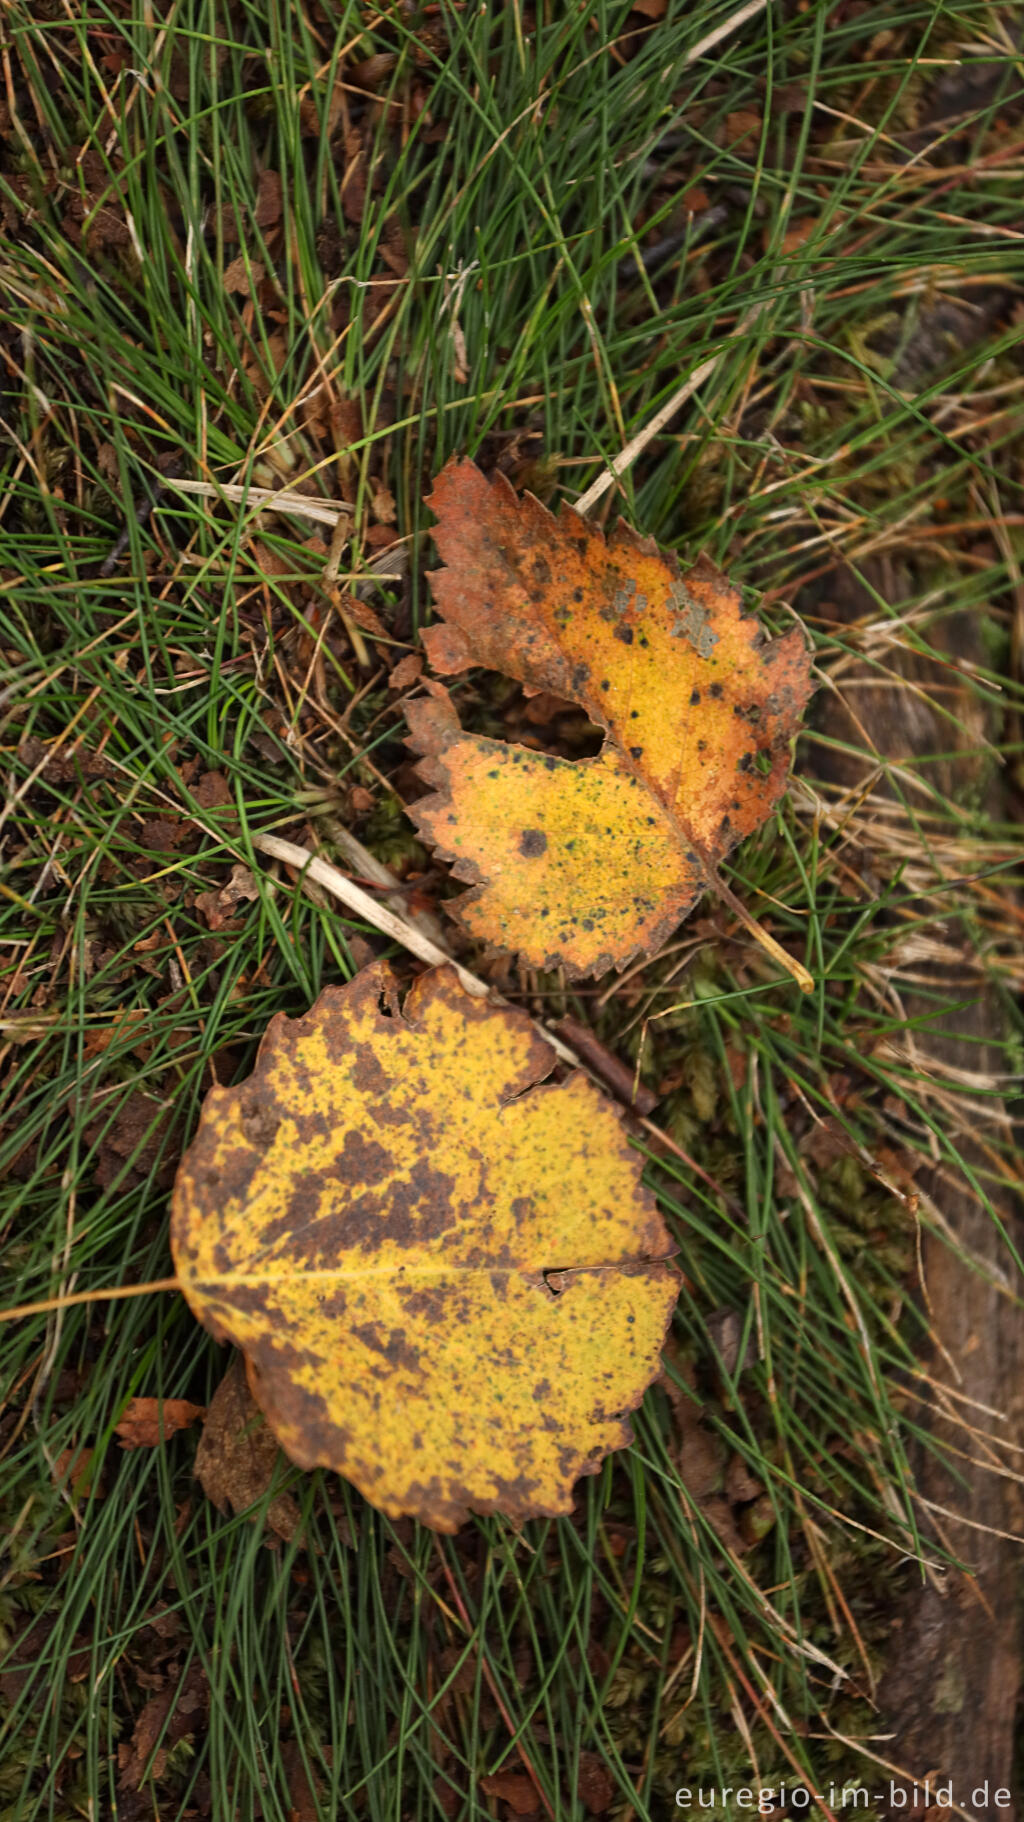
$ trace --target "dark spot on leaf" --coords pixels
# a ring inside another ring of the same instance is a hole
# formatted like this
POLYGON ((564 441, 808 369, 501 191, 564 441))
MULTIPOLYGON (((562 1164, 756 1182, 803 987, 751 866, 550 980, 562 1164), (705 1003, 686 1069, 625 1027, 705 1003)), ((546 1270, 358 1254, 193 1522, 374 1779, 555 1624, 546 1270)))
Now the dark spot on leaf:
POLYGON ((540 829, 527 829, 522 832, 519 843, 519 850, 522 855, 529 857, 540 856, 546 852, 548 845, 547 835, 540 829))
POLYGON ((717 682, 713 682, 709 687, 709 693, 711 697, 717 700, 722 698, 723 693, 723 687, 721 683, 717 682))
POLYGON ((628 646, 633 644, 634 640, 634 634, 632 628, 620 626, 615 629, 614 637, 623 643, 628 646))
POLYGON ((241 1101, 240 1108, 240 1121, 244 1135, 251 1144, 267 1149, 272 1142, 279 1125, 279 1118, 270 1110, 255 1099, 241 1101))
POLYGON ((701 700, 701 694, 699 689, 695 687, 691 692, 690 701, 690 706, 698 706, 701 700))
POLYGON ((350 1323, 351 1331, 369 1350, 382 1356, 390 1366, 403 1368, 414 1373, 420 1365, 420 1352, 408 1344, 401 1330, 391 1329, 385 1332, 383 1325, 371 1323, 362 1324, 350 1323))

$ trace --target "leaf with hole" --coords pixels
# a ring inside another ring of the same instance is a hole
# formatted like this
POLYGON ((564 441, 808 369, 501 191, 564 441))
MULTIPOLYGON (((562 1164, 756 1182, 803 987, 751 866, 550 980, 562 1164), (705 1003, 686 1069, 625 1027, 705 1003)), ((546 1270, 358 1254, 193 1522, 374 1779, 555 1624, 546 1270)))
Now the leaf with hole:
POLYGON ((537 967, 563 966, 569 975, 601 974, 657 949, 710 885, 729 898, 716 869, 737 842, 761 826, 786 787, 789 751, 810 691, 810 655, 798 628, 769 643, 725 577, 703 559, 687 572, 620 521, 608 537, 567 507, 556 517, 528 493, 520 500, 501 474, 488 481, 472 462, 449 462, 427 501, 439 519, 433 535, 446 567, 431 578, 442 622, 422 635, 430 664, 442 676, 481 665, 580 705, 607 737, 598 757, 577 762, 464 732, 448 689, 436 682, 405 708, 421 776, 436 789, 411 808, 419 831, 474 889, 457 901, 457 913, 472 935, 512 950, 537 967))

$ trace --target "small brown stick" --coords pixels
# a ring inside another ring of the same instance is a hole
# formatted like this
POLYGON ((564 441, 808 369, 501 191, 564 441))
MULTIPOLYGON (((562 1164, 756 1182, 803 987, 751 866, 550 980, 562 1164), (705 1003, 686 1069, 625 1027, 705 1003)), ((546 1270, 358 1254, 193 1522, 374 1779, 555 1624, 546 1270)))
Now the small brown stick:
POLYGON ((635 1080, 634 1072, 603 1044, 590 1029, 570 1016, 565 1016, 552 1029, 569 1043, 585 1063, 592 1074, 600 1078, 622 1103, 642 1117, 648 1116, 658 1104, 658 1095, 635 1080))

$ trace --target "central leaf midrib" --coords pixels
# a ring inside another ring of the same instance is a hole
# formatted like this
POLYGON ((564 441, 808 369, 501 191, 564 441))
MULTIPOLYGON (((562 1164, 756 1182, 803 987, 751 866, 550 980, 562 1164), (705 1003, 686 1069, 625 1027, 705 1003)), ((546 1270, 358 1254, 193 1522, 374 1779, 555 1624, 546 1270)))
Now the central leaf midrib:
POLYGON ((198 1291, 205 1283, 220 1286, 237 1286, 287 1282, 296 1279, 322 1278, 332 1281, 358 1281, 370 1278, 410 1279, 459 1275, 543 1278, 577 1272, 620 1271, 636 1266, 651 1267, 668 1263, 675 1254, 667 1254, 656 1258, 642 1257, 581 1265, 517 1266, 490 1266, 486 1264, 451 1264, 371 1267, 355 1270, 344 1267, 294 1267, 289 1271, 227 1273, 204 1279, 197 1276, 188 1281, 198 1291))

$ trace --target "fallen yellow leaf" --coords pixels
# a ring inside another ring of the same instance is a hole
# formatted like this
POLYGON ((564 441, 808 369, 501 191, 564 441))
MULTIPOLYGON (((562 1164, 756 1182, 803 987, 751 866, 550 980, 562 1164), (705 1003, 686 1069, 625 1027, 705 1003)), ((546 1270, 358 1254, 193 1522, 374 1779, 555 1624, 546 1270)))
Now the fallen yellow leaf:
POLYGON ((573 1483, 632 1435, 625 1420, 658 1369, 660 1347, 679 1288, 669 1238, 612 1106, 583 1074, 540 1089, 556 1058, 525 1014, 474 999, 447 967, 420 976, 400 1009, 390 971, 375 964, 344 988, 327 988, 306 1017, 271 1021, 253 1075, 240 1088, 213 1088, 175 1184, 171 1237, 178 1278, 195 1315, 219 1338, 235 1341, 246 1353, 251 1388, 281 1444, 294 1462, 337 1468, 385 1513, 414 1515, 440 1530, 454 1531, 470 1511, 526 1516, 569 1512, 573 1483))
POLYGON ((725 577, 702 559, 683 576, 673 560, 619 521, 608 538, 568 508, 556 517, 528 493, 520 500, 500 473, 489 482, 471 462, 452 462, 441 472, 428 502, 438 517, 434 538, 447 567, 431 578, 442 623, 422 635, 433 670, 450 676, 478 664, 579 704, 607 736, 599 757, 576 762, 463 732, 449 692, 437 682, 405 708, 422 777, 437 789, 410 810, 421 833, 474 889, 457 901, 458 915, 474 936, 516 951, 536 967, 563 965, 570 975, 599 974, 659 947, 709 886, 722 890, 716 866, 738 841, 760 826, 785 790, 790 746, 810 690, 810 657, 799 629, 769 643, 725 577))

